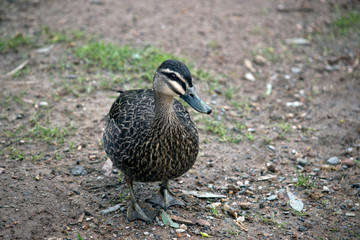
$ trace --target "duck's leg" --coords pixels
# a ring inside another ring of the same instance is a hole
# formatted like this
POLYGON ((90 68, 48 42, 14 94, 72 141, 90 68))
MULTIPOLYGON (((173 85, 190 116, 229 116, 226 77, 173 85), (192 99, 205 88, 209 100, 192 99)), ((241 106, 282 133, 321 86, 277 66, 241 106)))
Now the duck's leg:
POLYGON ((168 180, 165 180, 161 183, 159 192, 152 198, 146 200, 154 204, 156 204, 160 206, 164 209, 167 210, 167 208, 173 205, 180 205, 184 206, 185 204, 183 201, 174 196, 174 194, 168 189, 169 185, 168 180))
POLYGON ((130 193, 131 200, 132 202, 127 211, 127 218, 129 221, 138 220, 136 219, 142 220, 148 223, 152 223, 151 222, 155 217, 157 213, 158 212, 154 209, 147 206, 140 206, 134 192, 133 187, 133 180, 127 179, 127 183, 130 193))

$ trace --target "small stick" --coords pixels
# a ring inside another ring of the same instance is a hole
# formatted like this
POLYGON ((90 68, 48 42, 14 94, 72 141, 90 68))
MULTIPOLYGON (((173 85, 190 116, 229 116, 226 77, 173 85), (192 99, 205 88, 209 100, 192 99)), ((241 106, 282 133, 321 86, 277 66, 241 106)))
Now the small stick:
POLYGON ((26 60, 17 67, 6 74, 5 73, 4 77, 8 77, 12 76, 17 72, 25 67, 29 62, 29 60, 26 60))

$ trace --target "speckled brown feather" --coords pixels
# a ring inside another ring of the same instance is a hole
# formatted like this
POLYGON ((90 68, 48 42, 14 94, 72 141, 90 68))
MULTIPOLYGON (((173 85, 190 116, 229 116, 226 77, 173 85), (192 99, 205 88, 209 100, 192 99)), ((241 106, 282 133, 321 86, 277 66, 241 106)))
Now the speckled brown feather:
POLYGON ((153 90, 130 90, 121 93, 113 104, 107 117, 105 131, 103 137, 104 145, 106 153, 117 167, 125 174, 127 178, 144 182, 161 181, 179 177, 190 169, 194 163, 197 157, 199 144, 198 133, 194 123, 193 123, 187 110, 179 101, 174 100, 173 105, 174 111, 164 117, 155 119, 154 106, 154 94, 153 90))

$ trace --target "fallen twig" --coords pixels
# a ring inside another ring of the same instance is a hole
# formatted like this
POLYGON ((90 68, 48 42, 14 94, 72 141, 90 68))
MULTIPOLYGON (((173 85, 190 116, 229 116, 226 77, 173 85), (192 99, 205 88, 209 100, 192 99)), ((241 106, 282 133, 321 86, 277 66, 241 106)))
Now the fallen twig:
POLYGON ((25 61, 18 66, 17 67, 6 74, 3 76, 7 78, 8 77, 12 76, 19 71, 25 67, 29 62, 29 60, 27 60, 25 61))

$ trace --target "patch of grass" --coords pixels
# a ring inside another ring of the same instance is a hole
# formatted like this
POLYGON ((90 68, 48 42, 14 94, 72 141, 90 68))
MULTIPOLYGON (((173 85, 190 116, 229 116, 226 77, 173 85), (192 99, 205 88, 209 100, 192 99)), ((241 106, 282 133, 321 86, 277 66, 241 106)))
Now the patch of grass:
POLYGON ((44 157, 44 153, 40 153, 40 154, 31 155, 31 160, 34 161, 39 161, 44 157))
POLYGON ((214 51, 217 50, 221 49, 221 44, 216 40, 210 40, 207 45, 208 45, 209 48, 214 51))
POLYGON ((152 47, 146 47, 141 49, 137 49, 130 46, 119 46, 114 44, 102 42, 92 42, 92 43, 77 48, 75 52, 78 57, 85 62, 88 68, 100 68, 127 74, 130 73, 141 79, 150 81, 152 78, 157 67, 165 60, 175 58, 173 55, 164 53, 159 49, 152 47))
POLYGON ((233 99, 235 95, 239 92, 240 88, 232 86, 230 86, 225 92, 225 97, 229 100, 233 99))
POLYGON ((9 130, 4 130, 4 134, 10 139, 13 141, 18 141, 25 138, 27 137, 22 135, 23 132, 26 131, 26 126, 24 125, 20 125, 20 126, 8 131, 9 130))
POLYGON ((246 101, 240 101, 242 102, 235 101, 231 101, 232 107, 233 105, 236 109, 241 110, 242 110, 242 117, 247 115, 249 112, 251 107, 251 103, 246 101))
POLYGON ((18 105, 22 106, 24 105, 23 96, 27 93, 24 91, 19 92, 21 93, 16 94, 11 92, 7 95, 3 95, 3 93, 0 93, 0 106, 4 108, 8 108, 14 103, 18 104, 18 105))
POLYGON ((253 50, 253 55, 257 55, 257 54, 261 55, 267 59, 268 61, 273 63, 278 62, 282 60, 282 58, 281 54, 277 53, 275 49, 272 47, 265 47, 263 48, 257 48, 253 50))
POLYGON ((273 140, 272 138, 265 136, 262 138, 263 140, 266 144, 267 145, 271 144, 273 140))
POLYGON ((128 45, 122 46, 101 41, 93 41, 88 44, 75 48, 75 54, 80 60, 84 62, 87 69, 98 73, 100 69, 108 71, 106 76, 99 76, 100 82, 99 87, 102 89, 112 89, 115 83, 125 84, 126 83, 132 83, 136 80, 137 87, 144 83, 150 83, 152 80, 156 69, 162 62, 168 59, 178 59, 188 65, 189 68, 192 73, 194 78, 206 81, 209 85, 210 92, 220 89, 220 83, 215 76, 206 71, 199 69, 194 69, 193 65, 183 58, 166 53, 157 48, 149 46, 142 48, 136 48, 128 45), (116 73, 116 75, 112 75, 112 73, 116 73), (119 79, 119 72, 121 76, 119 79))
POLYGON ((62 157, 59 152, 56 152, 55 157, 56 160, 61 160, 62 158, 62 157))
POLYGON ((103 139, 101 138, 100 137, 97 141, 99 149, 102 150, 104 149, 103 139))
POLYGON ((13 78, 16 78, 27 75, 30 73, 30 68, 27 66, 24 67, 24 68, 18 71, 14 74, 13 73, 13 78))
POLYGON ((69 148, 71 152, 74 152, 76 147, 74 143, 71 141, 69 144, 69 148))
POLYGON ((281 131, 280 136, 279 135, 280 139, 285 139, 285 135, 289 132, 291 131, 292 127, 292 125, 291 124, 286 122, 283 122, 278 125, 281 131))
POLYGON ((77 239, 80 240, 84 240, 81 236, 79 232, 78 235, 77 239))
POLYGON ((274 214, 273 212, 270 218, 266 218, 262 217, 258 212, 257 215, 261 221, 262 221, 269 224, 273 224, 275 225, 279 228, 284 228, 290 223, 281 223, 275 220, 274 215, 274 214))
POLYGON ((207 81, 208 87, 208 93, 211 94, 221 93, 222 89, 222 86, 219 80, 216 79, 216 80, 208 82, 207 81))
POLYGON ((45 27, 42 27, 42 32, 41 32, 44 37, 46 42, 54 44, 59 43, 67 43, 78 40, 86 39, 86 34, 84 31, 78 30, 73 31, 69 32, 61 31, 56 31, 47 26, 43 26, 45 27))
POLYGON ((189 66, 192 73, 192 76, 197 79, 208 82, 212 82, 216 80, 217 80, 216 77, 211 74, 207 71, 205 71, 201 69, 192 69, 192 67, 191 65, 189 66))
POLYGON ((19 151, 19 150, 15 148, 11 148, 10 158, 14 160, 20 161, 24 159, 25 159, 25 154, 21 151, 19 151))
POLYGON ((207 200, 210 202, 209 208, 210 206, 211 214, 212 215, 218 217, 216 216, 221 216, 222 214, 220 210, 215 206, 214 205, 210 199, 207 200))
POLYGON ((245 135, 248 139, 248 140, 253 141, 255 140, 255 136, 250 132, 246 132, 245 135))
POLYGON ((116 199, 116 204, 120 203, 124 203, 125 202, 129 199, 130 199, 130 196, 128 191, 123 191, 118 197, 117 201, 116 199))
POLYGON ((34 127, 29 130, 29 134, 33 137, 40 141, 42 141, 46 142, 50 144, 54 143, 63 145, 65 141, 65 137, 69 136, 71 132, 75 130, 76 128, 70 123, 72 122, 69 123, 64 127, 57 126, 53 127, 46 126, 42 125, 38 122, 35 122, 35 123, 34 127))
POLYGON ((0 53, 7 53, 13 51, 18 51, 20 47, 28 46, 32 47, 35 46, 35 42, 33 38, 29 36, 23 35, 22 33, 18 33, 13 36, 9 37, 4 37, 0 38, 0 53))
POLYGON ((205 125, 205 130, 213 133, 217 135, 220 142, 231 142, 236 143, 240 141, 241 141, 241 136, 230 129, 229 128, 224 122, 220 121, 215 121, 207 117, 206 118, 202 118, 201 120, 205 125))
POLYGON ((118 181, 120 184, 125 178, 124 174, 120 171, 118 175, 119 178, 118 181))
POLYGON ((238 229, 232 229, 227 231, 230 235, 237 236, 241 235, 242 233, 242 231, 238 229))
POLYGON ((352 11, 345 13, 341 14, 341 17, 334 22, 334 25, 337 30, 342 34, 347 35, 352 32, 357 33, 355 32, 359 33, 360 25, 360 11, 356 10, 352 10, 352 11))
POLYGON ((315 183, 312 180, 310 176, 306 175, 306 174, 301 172, 297 172, 297 177, 298 181, 297 181, 296 185, 299 186, 307 188, 315 188, 317 187, 315 183))

